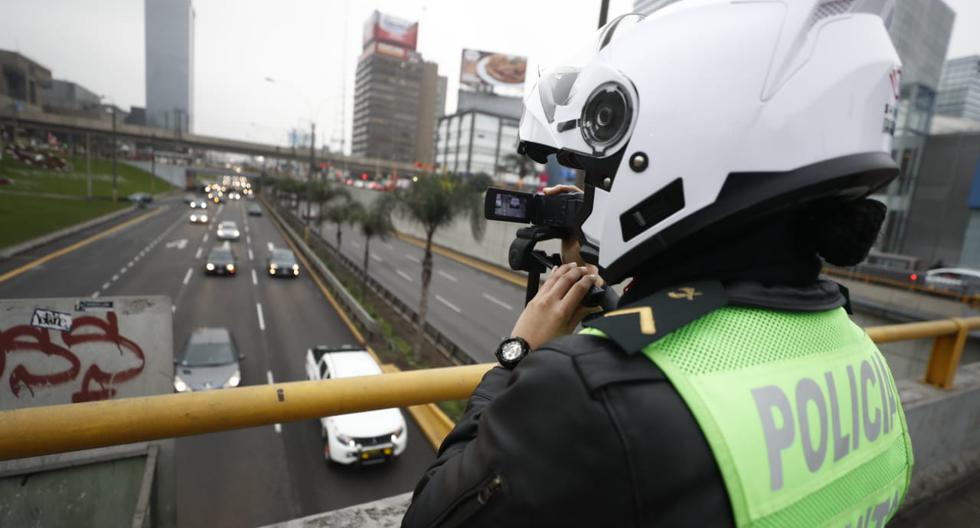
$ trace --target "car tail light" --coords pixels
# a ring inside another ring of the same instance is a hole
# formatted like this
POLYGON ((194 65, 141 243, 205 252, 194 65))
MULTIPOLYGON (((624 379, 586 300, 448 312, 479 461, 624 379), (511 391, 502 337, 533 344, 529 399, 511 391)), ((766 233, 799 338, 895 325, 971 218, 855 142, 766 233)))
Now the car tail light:
POLYGON ((918 279, 918 274, 914 273, 913 273, 909 275, 909 280, 913 282, 916 282, 918 279))

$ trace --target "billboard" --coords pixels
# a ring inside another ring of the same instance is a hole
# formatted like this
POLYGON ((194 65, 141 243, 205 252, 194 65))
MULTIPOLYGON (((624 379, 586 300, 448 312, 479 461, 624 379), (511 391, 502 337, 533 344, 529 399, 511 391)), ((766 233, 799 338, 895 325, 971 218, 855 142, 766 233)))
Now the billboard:
POLYGON ((496 88, 511 88, 522 89, 524 82, 527 63, 526 57, 468 49, 463 49, 462 54, 460 81, 461 86, 478 91, 492 91, 496 88))
POLYGON ((366 45, 372 41, 391 45, 410 50, 416 50, 418 31, 418 22, 413 22, 374 11, 365 23, 362 44, 366 45))

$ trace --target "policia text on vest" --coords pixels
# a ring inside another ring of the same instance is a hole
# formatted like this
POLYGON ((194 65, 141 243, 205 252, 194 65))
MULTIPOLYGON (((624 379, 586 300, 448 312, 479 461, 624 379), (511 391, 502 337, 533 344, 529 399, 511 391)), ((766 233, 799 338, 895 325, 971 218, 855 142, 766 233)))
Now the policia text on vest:
POLYGON ((691 411, 708 442, 723 477, 738 527, 823 526, 857 528, 881 527, 894 515, 905 496, 911 475, 912 449, 900 400, 885 360, 865 332, 851 321, 843 308, 812 312, 789 312, 731 305, 724 287, 714 280, 689 284, 686 289, 701 295, 681 295, 681 290, 660 292, 586 323, 586 333, 614 340, 626 354, 643 353, 664 372, 691 411))

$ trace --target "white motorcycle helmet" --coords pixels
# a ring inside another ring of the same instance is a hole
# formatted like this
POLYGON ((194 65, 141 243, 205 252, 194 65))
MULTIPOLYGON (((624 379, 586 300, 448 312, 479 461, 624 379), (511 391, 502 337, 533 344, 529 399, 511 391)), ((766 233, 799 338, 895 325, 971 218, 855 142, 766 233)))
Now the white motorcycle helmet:
POLYGON ((580 215, 583 258, 599 267, 604 279, 614 284, 631 275, 640 264, 697 235, 727 236, 765 216, 818 201, 860 199, 885 185, 899 173, 890 155, 899 95, 900 61, 886 30, 894 9, 894 0, 683 0, 647 16, 625 15, 602 27, 581 60, 544 71, 527 97, 519 131, 519 151, 540 163, 553 153, 562 165, 585 170, 585 205, 580 215))

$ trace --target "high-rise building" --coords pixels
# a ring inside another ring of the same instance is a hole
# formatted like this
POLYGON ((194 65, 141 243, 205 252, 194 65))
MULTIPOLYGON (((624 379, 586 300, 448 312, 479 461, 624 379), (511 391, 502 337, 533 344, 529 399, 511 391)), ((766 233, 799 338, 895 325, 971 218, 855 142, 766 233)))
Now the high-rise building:
POLYGON ((145 0, 145 60, 146 82, 146 125, 184 132, 192 132, 194 115, 193 102, 194 36, 195 15, 191 0, 145 0))
POLYGON ((352 140, 352 154, 384 160, 431 164, 434 158, 436 121, 440 110, 440 88, 446 81, 440 79, 436 63, 426 63, 415 49, 418 31, 418 23, 395 18, 375 11, 366 22, 363 41, 363 50, 357 65, 355 81, 352 140))
POLYGON ((943 69, 936 106, 936 113, 980 122, 980 55, 972 55, 947 61, 943 69))
POLYGON ((888 205, 888 212, 877 245, 881 251, 903 253, 902 241, 907 224, 909 204, 914 193, 922 154, 930 127, 942 70, 956 13, 942 0, 896 0, 896 7, 889 32, 895 47, 902 61, 901 94, 892 149, 892 155, 900 167, 900 175, 881 193, 873 197, 888 205))
POLYGON ((469 109, 460 111, 455 114, 443 117, 439 122, 436 161, 440 169, 451 173, 467 175, 485 174, 499 180, 503 173, 515 173, 518 171, 510 166, 514 159, 507 154, 516 155, 517 150, 519 118, 512 116, 495 114, 488 112, 469 109))

